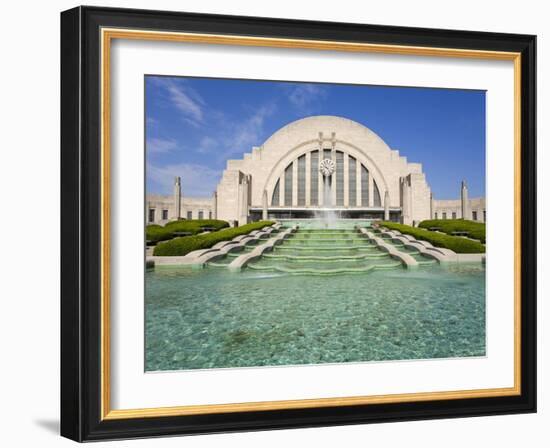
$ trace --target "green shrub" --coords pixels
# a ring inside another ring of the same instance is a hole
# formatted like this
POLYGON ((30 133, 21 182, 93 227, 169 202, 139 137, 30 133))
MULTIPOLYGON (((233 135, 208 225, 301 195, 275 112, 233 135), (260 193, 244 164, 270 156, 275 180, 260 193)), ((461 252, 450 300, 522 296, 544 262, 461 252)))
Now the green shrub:
POLYGON ((146 239, 155 243, 162 241, 167 240, 172 238, 172 232, 159 225, 154 224, 146 226, 146 239))
POLYGON ((217 230, 230 226, 226 221, 218 220, 206 220, 204 219, 200 220, 180 220, 168 222, 164 227, 172 232, 184 232, 201 233, 203 227, 211 227, 217 230))
POLYGON ((218 220, 206 220, 181 220, 168 222, 164 227, 156 224, 146 225, 146 239, 156 243, 174 238, 173 232, 189 232, 193 234, 203 233, 203 227, 211 227, 215 229, 215 231, 229 226, 229 225, 226 221, 218 220))
POLYGON ((468 237, 479 240, 481 243, 485 243, 485 231, 486 227, 485 223, 461 219, 452 219, 448 220, 428 220, 422 221, 419 225, 419 227, 428 229, 432 227, 439 227, 441 232, 448 234, 450 234, 455 231, 461 231, 468 232, 468 237))
POLYGON ((455 236, 451 236, 444 233, 430 231, 423 228, 416 228, 411 226, 389 222, 382 222, 381 225, 391 230, 396 230, 404 234, 410 235, 419 240, 427 241, 437 247, 441 247, 449 249, 457 253, 485 253, 485 246, 478 242, 466 238, 455 236))
POLYGON ((175 238, 158 244, 155 248, 153 254, 155 256, 183 256, 195 250, 209 248, 221 241, 228 241, 240 235, 247 234, 254 230, 258 230, 266 226, 273 225, 275 221, 262 221, 254 223, 248 224, 239 227, 229 228, 205 234, 175 238))

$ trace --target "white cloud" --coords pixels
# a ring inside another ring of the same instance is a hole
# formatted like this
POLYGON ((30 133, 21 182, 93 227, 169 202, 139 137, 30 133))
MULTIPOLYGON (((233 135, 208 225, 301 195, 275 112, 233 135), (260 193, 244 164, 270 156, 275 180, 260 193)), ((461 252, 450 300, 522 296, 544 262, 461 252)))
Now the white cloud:
POLYGON ((327 90, 322 86, 314 84, 300 84, 291 88, 288 93, 288 100, 298 110, 305 113, 310 113, 313 107, 321 101, 325 99, 327 95, 327 90))
MULTIPOLYGON (((192 142, 167 137, 147 139, 147 153, 178 153, 170 157, 173 163, 159 166, 149 162, 147 166, 147 175, 148 185, 152 192, 163 194, 172 194, 174 176, 181 176, 184 195, 202 197, 210 197, 217 187, 226 161, 232 157, 242 157, 243 153, 250 152, 253 146, 261 144, 265 136, 264 132, 265 122, 276 110, 276 99, 249 109, 249 115, 240 114, 239 120, 227 116, 220 110, 209 108, 206 114, 207 106, 199 94, 185 84, 185 80, 177 80, 157 77, 154 81, 161 88, 171 102, 182 114, 182 118, 200 128, 199 139, 192 142), (182 163, 186 160, 182 149, 203 155, 202 160, 197 163, 182 163)), ((190 132, 196 135, 198 131, 190 132)))
POLYGON ((203 123, 204 117, 203 109, 205 103, 201 96, 189 86, 186 86, 183 80, 176 81, 172 79, 162 78, 154 78, 156 83, 162 86, 167 91, 171 103, 181 112, 183 120, 197 127, 203 123))
POLYGON ((261 144, 261 140, 263 137, 263 127, 266 119, 274 113, 276 109, 275 103, 270 103, 257 108, 254 113, 249 117, 241 122, 233 123, 225 141, 226 141, 225 150, 220 154, 220 158, 224 159, 233 154, 242 154, 246 152, 250 152, 252 146, 261 144))
POLYGON ((149 138, 146 143, 146 151, 148 154, 157 153, 166 153, 174 151, 178 147, 177 142, 173 139, 149 138))
POLYGON ((218 141, 214 138, 210 136, 205 136, 200 140, 198 150, 199 153, 208 153, 217 148, 219 145, 218 141))
POLYGON ((154 193, 165 194, 171 194, 172 192, 174 177, 181 176, 183 195, 195 197, 211 197, 216 188, 221 176, 221 170, 216 170, 206 166, 198 164, 186 164, 186 163, 167 165, 162 167, 158 167, 148 162, 146 169, 147 179, 154 183, 154 193))

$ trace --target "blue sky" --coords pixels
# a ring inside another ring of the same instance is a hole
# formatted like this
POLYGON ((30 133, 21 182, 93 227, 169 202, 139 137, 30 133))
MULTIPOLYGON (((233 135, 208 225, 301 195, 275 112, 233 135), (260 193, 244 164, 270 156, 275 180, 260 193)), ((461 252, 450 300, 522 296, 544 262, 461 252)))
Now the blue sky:
POLYGON ((459 198, 461 179, 467 180, 471 197, 485 195, 485 92, 445 89, 412 88, 216 79, 147 76, 145 80, 146 110, 146 184, 148 193, 171 194, 174 175, 181 176, 184 195, 209 197, 215 189, 228 159, 240 158, 254 146, 259 146, 274 132, 291 121, 311 115, 338 115, 360 122, 379 135, 392 149, 396 149, 411 162, 421 163, 436 199, 459 198))

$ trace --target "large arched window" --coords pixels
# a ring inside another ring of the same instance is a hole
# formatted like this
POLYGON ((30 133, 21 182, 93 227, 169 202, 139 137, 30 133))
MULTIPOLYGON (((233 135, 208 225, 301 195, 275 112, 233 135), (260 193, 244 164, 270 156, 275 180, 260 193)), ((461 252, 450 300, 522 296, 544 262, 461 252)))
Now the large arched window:
POLYGON ((298 158, 297 175, 297 206, 306 206, 306 157, 307 156, 303 155, 298 158))
POLYGON ((374 198, 373 205, 376 207, 381 207, 381 199, 380 192, 376 183, 376 182, 373 183, 374 187, 374 198))
POLYGON ((290 206, 292 205, 293 180, 294 182, 293 175, 293 162, 285 168, 284 177, 285 175, 284 184, 284 204, 281 205, 290 206))
POLYGON ((279 190, 280 183, 278 179, 277 181, 273 192, 271 203, 272 206, 279 206, 280 191, 279 190))
POLYGON ((369 178, 369 173, 365 166, 361 164, 361 179, 360 183, 361 187, 361 205, 364 207, 368 207, 369 203, 368 198, 369 200, 369 183, 368 176, 369 178))
POLYGON ((361 163, 354 157, 343 151, 325 148, 321 150, 315 149, 306 154, 302 154, 287 165, 275 184, 271 198, 271 206, 281 206, 316 207, 320 205, 331 207, 367 207, 371 205, 375 207, 381 207, 381 197, 379 187, 374 179, 369 179, 370 173, 366 166, 361 163), (326 177, 321 174, 319 170, 320 162, 325 159, 331 159, 334 163, 334 170, 326 177), (285 184, 281 193, 281 183, 285 184), (327 189, 331 193, 326 195, 327 189))
POLYGON ((310 153, 310 206, 317 206, 319 203, 318 195, 319 189, 319 151, 315 150, 310 153))
POLYGON ((349 155, 348 162, 348 180, 349 202, 349 206, 353 207, 357 205, 357 166, 356 159, 350 156, 349 155))

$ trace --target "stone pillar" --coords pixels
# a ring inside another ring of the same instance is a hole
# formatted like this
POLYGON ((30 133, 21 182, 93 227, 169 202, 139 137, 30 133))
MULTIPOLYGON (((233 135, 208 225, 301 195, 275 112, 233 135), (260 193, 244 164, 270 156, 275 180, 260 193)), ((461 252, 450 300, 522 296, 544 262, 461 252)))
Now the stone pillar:
POLYGON ((246 175, 245 180, 245 208, 246 220, 248 224, 249 216, 249 210, 251 194, 251 188, 252 184, 250 175, 246 175))
POLYGON ((242 218, 243 212, 243 186, 242 181, 239 180, 238 187, 237 192, 238 190, 237 199, 237 217, 236 221, 240 223, 242 218))
POLYGON ((465 219, 470 220, 471 218, 470 207, 468 196, 468 189, 465 181, 462 181, 461 190, 461 208, 462 218, 465 219))
POLYGON ((217 219, 217 191, 214 191, 213 196, 213 219, 217 219))
MULTIPOLYGON (((318 206, 321 207, 325 205, 326 205, 324 199, 324 177, 321 172, 320 174, 319 166, 318 164, 318 166, 314 168, 318 171, 318 206)), ((323 152, 322 145, 321 148, 319 152, 320 153, 319 162, 319 164, 322 160, 323 152)))
MULTIPOLYGON (((319 171, 319 165, 316 168, 318 172, 318 203, 319 207, 326 205, 324 199, 324 177, 319 171)), ((324 159, 323 136, 323 132, 319 132, 318 137, 319 155, 318 160, 319 164, 324 159)))
POLYGON ((248 223, 248 214, 249 182, 249 178, 246 174, 245 176, 243 176, 242 182, 240 185, 240 208, 239 225, 243 225, 248 223))
POLYGON ((413 198, 413 191, 412 180, 410 176, 410 174, 407 179, 407 192, 408 212, 409 220, 408 224, 410 225, 414 225, 413 215, 414 211, 414 206, 412 196, 413 198))
POLYGON ((267 190, 265 190, 263 191, 262 200, 262 220, 267 220, 268 218, 268 201, 267 190))
POLYGON ((178 176, 176 176, 174 182, 174 219, 177 219, 176 220, 181 218, 181 178, 178 176))
POLYGON ((390 217, 389 206, 389 193, 386 189, 384 197, 384 219, 385 221, 389 221, 390 217))
MULTIPOLYGON (((330 177, 331 185, 331 203, 334 208, 337 202, 336 198, 337 168, 336 168, 333 173, 330 177)), ((336 167, 336 149, 335 147, 336 143, 335 132, 332 132, 331 141, 331 158, 336 167)))
POLYGON ((410 187, 409 180, 405 177, 401 179, 402 193, 402 223, 409 225, 411 224, 411 214, 410 187))

